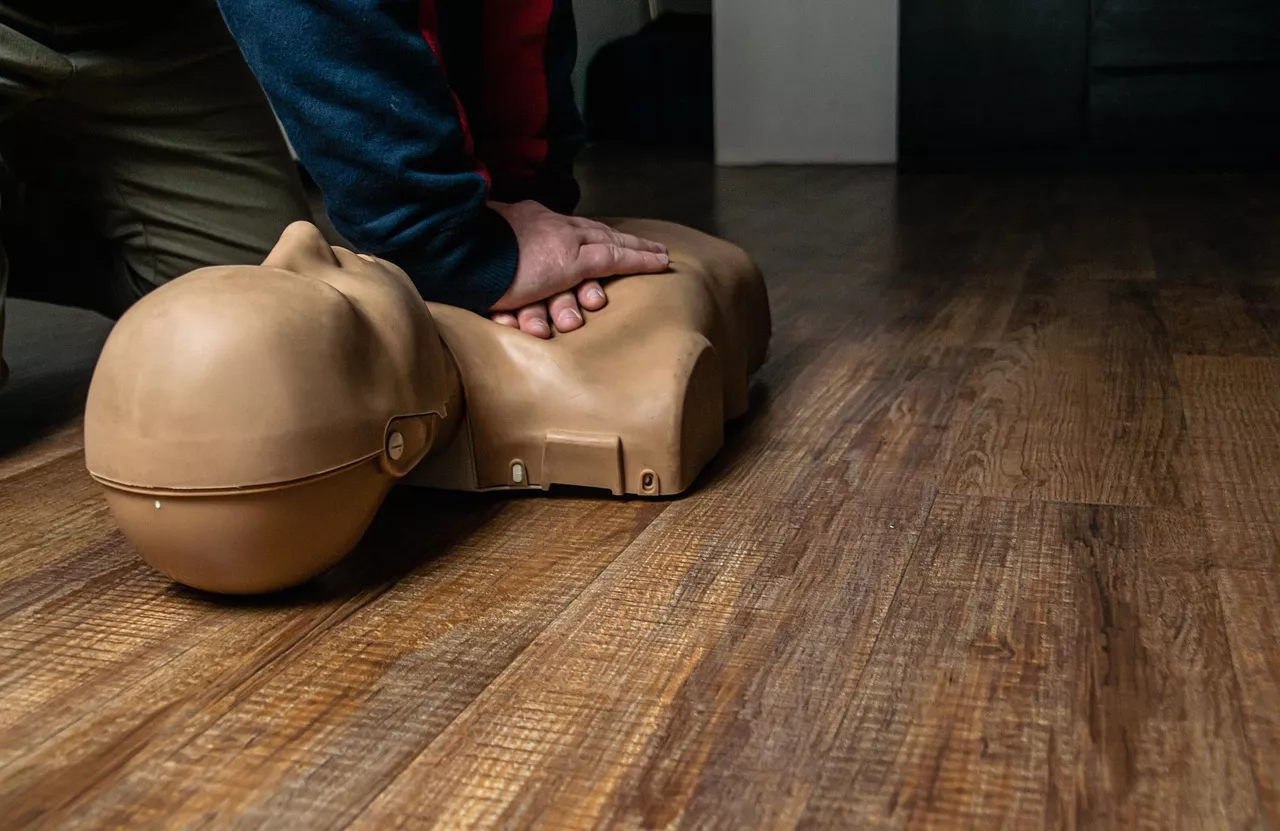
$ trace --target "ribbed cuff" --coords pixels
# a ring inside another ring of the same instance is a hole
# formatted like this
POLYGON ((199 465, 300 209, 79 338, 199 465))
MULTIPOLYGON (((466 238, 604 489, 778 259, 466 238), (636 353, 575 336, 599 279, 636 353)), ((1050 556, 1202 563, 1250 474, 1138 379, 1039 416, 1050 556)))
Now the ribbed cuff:
POLYGON ((425 245, 386 253, 382 256, 404 269, 425 300, 464 308, 483 315, 505 294, 513 281, 518 263, 518 242, 510 224, 494 210, 484 206, 470 223, 440 230, 425 245))

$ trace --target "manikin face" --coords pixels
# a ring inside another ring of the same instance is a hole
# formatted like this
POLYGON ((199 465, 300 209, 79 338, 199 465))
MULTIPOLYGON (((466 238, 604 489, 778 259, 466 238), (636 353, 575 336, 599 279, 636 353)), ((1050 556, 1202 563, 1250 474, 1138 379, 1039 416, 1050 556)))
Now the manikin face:
POLYGON ((353 277, 361 280, 370 279, 380 283, 408 281, 406 273, 394 264, 367 254, 356 254, 344 248, 329 245, 317 227, 308 222, 295 222, 286 228, 276 245, 263 263, 264 267, 274 268, 342 285, 353 277))

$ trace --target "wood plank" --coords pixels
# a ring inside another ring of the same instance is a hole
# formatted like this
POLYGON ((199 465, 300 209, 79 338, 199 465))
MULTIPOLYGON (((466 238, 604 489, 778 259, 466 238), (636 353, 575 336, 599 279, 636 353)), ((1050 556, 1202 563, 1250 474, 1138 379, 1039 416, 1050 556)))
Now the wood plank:
POLYGON ((1241 703, 1244 730, 1249 740, 1253 777, 1268 828, 1280 825, 1280 783, 1275 774, 1280 768, 1280 648, 1280 579, 1277 568, 1263 573, 1226 569, 1217 572, 1217 583, 1224 612, 1226 631, 1229 637, 1241 703))
POLYGON ((882 263, 892 241, 890 220, 883 207, 894 200, 898 185, 892 167, 837 168, 769 167, 758 169, 719 169, 715 176, 716 209, 710 231, 749 250, 767 276, 771 275, 770 288, 786 288, 803 282, 797 278, 803 273, 832 275, 827 287, 838 291, 842 281, 833 277, 868 265, 882 263), (815 193, 825 194, 821 199, 812 198, 815 193), (815 246, 813 239, 823 239, 815 246))
POLYGON ((1188 433, 1195 438, 1217 438, 1232 442, 1255 443, 1260 451, 1280 441, 1280 399, 1276 395, 1280 381, 1280 358, 1231 358, 1196 356, 1177 356, 1176 366, 1185 404, 1188 433))
POLYGON ((1212 582, 1196 564, 1201 536, 1177 513, 1124 508, 1060 505, 942 496, 936 501, 851 703, 829 745, 815 749, 822 762, 800 824, 806 827, 1245 827, 1258 821, 1246 747, 1237 718, 1228 647, 1212 582))
MULTIPOLYGON (((768 408, 748 432, 769 441, 755 444, 715 484, 714 498, 675 503, 362 814, 355 827, 382 828, 398 823, 513 824, 565 828, 613 822, 662 826, 676 819, 698 781, 701 769, 728 731, 739 732, 744 695, 756 701, 775 685, 779 702, 829 700, 833 713, 855 681, 932 497, 949 449, 949 425, 957 416, 958 392, 981 349, 945 346, 929 314, 918 310, 884 322, 869 338, 851 324, 810 363, 765 370, 766 384, 777 372, 793 376, 786 389, 787 404, 804 403, 800 413, 782 404, 768 408), (906 348, 886 355, 890 342, 906 348)), ((765 724, 780 741, 814 714, 771 707, 765 724)), ((949 302, 938 297, 931 308, 945 317, 949 302)), ((786 815, 787 802, 757 808, 786 815)))
POLYGON ((1231 358, 1187 356, 1177 358, 1177 370, 1182 389, 1196 477, 1205 516, 1212 520, 1269 526, 1280 524, 1280 402, 1275 395, 1280 378, 1280 358, 1231 358))
MULTIPOLYGON (((1267 824, 1280 824, 1280 791, 1273 772, 1280 767, 1280 693, 1280 620, 1275 613, 1280 606, 1280 435, 1280 404, 1276 397, 1280 375, 1280 358, 1229 356, 1180 356, 1177 361, 1198 484, 1215 562, 1224 566, 1215 573, 1230 643, 1245 732, 1249 740, 1253 775, 1267 824)), ((1255 286, 1243 292, 1252 317, 1262 323, 1274 323, 1273 289, 1255 286)))
POLYGON ((55 455, 52 460, 23 469, 3 481, 0 490, 0 516, 5 517, 0 532, 0 611, 0 620, 26 595, 57 590, 64 585, 100 572, 103 562, 99 557, 85 557, 83 552, 99 549, 111 539, 115 531, 100 490, 85 470, 82 452, 55 455), (76 560, 76 575, 66 571, 63 565, 76 560))
POLYGON ((1107 177, 1076 175, 1053 180, 1045 187, 1052 195, 1049 218, 1044 225, 1044 252, 1039 265, 1048 275, 1060 280, 1154 280, 1156 276, 1149 235, 1140 195, 1130 183, 1121 183, 1107 177))
POLYGON ((1273 523, 1246 522, 1208 518, 1204 522, 1212 547, 1214 564, 1224 568, 1268 572, 1280 569, 1280 527, 1273 523))
POLYGON ((354 827, 383 828, 398 822, 436 821, 442 825, 507 824, 567 828, 606 823, 665 825, 685 800, 706 755, 735 718, 734 705, 745 686, 765 683, 751 669, 771 653, 805 649, 789 626, 802 593, 813 599, 812 611, 824 631, 843 632, 852 644, 867 640, 896 581, 910 538, 890 528, 885 516, 842 502, 833 487, 823 499, 802 456, 773 452, 726 484, 739 507, 678 511, 642 536, 623 562, 609 572, 379 797, 354 827), (818 600, 809 589, 825 579, 849 594, 818 600), (876 555, 840 562, 845 545, 863 547, 876 555), (808 523, 831 529, 814 541, 801 530, 808 523), (788 498, 798 490, 809 495, 807 511, 788 498))
MULTIPOLYGON (((1247 315, 1259 327, 1268 333, 1273 342, 1280 340, 1280 319, 1280 287, 1272 285, 1245 284, 1240 286, 1238 290, 1247 315)), ((1273 355, 1273 352, 1264 352, 1259 354, 1273 355)))
POLYGON ((681 521, 680 546, 650 545, 674 530, 659 521, 603 576, 607 594, 589 593, 456 721, 355 824, 359 828, 419 822, 570 828, 596 825, 826 827, 947 823, 1070 825, 1076 819, 1120 829, 1141 821, 1167 828, 1222 818, 1233 826, 1256 818, 1246 748, 1235 714, 1230 661, 1211 582, 1195 564, 1194 530, 1170 513, 951 499, 938 502, 899 586, 867 570, 870 552, 892 572, 905 565, 878 512, 863 519, 823 515, 818 538, 783 542, 743 515, 759 544, 724 557, 711 575, 695 563, 705 555, 704 523, 681 521), (803 602, 779 583, 804 581, 803 602), (1193 731, 1186 729, 1187 712, 1201 714, 1193 731), (633 571, 617 573, 642 548, 633 571), (833 521, 843 525, 842 536, 828 536, 833 521))
POLYGON ((1149 182, 1143 192, 1143 213, 1149 231, 1158 280, 1166 284, 1219 286, 1280 283, 1280 236, 1274 233, 1277 210, 1273 201, 1277 186, 1274 176, 1259 174, 1257 183, 1248 187, 1226 177, 1185 175, 1176 178, 1160 177, 1149 182))
POLYGON ((1150 290, 1135 283, 1064 283, 1040 275, 1020 299, 1009 324, 1009 333, 988 364, 975 373, 973 410, 941 489, 948 493, 1103 504, 1168 507, 1193 505, 1196 497, 1186 488, 1187 446, 1177 382, 1160 322, 1154 313, 1150 290))
POLYGON ((1280 358, 1180 356, 1176 363, 1184 400, 1193 461, 1193 472, 1214 548, 1224 566, 1246 569, 1273 569, 1280 561, 1280 445, 1280 403, 1276 392, 1280 387, 1280 358))
POLYGON ((1158 313, 1168 332, 1171 350, 1179 354, 1229 356, 1272 356, 1280 354, 1280 342, 1273 333, 1280 330, 1270 329, 1258 318, 1269 311, 1262 309, 1258 292, 1249 292, 1253 302, 1247 302, 1240 289, 1223 286, 1174 286, 1157 290, 1158 313))
POLYGON ((312 827, 354 813, 440 730, 663 508, 661 504, 560 499, 515 501, 491 518, 459 508, 476 500, 405 493, 356 558, 330 576, 311 602, 217 602, 175 589, 142 568, 125 570, 114 581, 91 585, 54 603, 36 605, 2 627, 6 689, 0 746, 8 751, 0 793, 0 814, 22 823, 92 828, 185 823, 216 813, 269 823, 283 810, 298 827, 312 827), (404 539, 414 539, 416 558, 428 560, 392 585, 381 553, 404 558, 404 539), (558 540, 548 553, 543 539, 558 540))
POLYGON ((0 453, 0 483, 32 469, 70 455, 81 455, 83 446, 83 417, 78 415, 68 419, 55 418, 40 426, 37 434, 24 432, 21 444, 14 440, 15 447, 6 453, 0 453))

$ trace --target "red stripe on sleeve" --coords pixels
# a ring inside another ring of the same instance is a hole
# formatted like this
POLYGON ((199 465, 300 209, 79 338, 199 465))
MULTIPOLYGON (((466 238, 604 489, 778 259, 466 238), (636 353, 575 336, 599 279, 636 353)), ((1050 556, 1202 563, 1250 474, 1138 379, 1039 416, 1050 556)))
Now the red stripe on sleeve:
MULTIPOLYGON (((434 0, 419 0, 419 26, 421 34, 427 43, 443 73, 447 76, 447 70, 438 41, 438 17, 434 0)), ((475 168, 483 177, 488 188, 492 185, 491 176, 484 162, 477 156, 475 143, 466 112, 456 93, 450 86, 450 92, 464 137, 465 151, 474 161, 475 168)))
POLYGON ((483 122, 480 134, 480 155, 494 173, 523 179, 533 177, 547 156, 546 129, 549 117, 549 98, 544 57, 554 0, 483 0, 483 122))

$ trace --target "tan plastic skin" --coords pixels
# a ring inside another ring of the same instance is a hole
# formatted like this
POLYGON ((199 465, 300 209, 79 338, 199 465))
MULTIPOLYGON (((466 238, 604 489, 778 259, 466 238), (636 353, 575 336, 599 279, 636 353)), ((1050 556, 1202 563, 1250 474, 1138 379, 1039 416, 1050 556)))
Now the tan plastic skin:
POLYGON ((469 491, 548 489, 556 484, 602 488, 615 495, 667 496, 684 492, 722 446, 724 422, 747 412, 749 376, 764 362, 772 325, 760 271, 742 249, 697 231, 657 220, 611 221, 620 230, 667 244, 672 266, 663 274, 617 278, 607 283, 609 303, 577 330, 541 340, 458 308, 423 302, 405 273, 391 263, 329 245, 309 222, 291 225, 262 266, 206 267, 174 280, 143 298, 117 322, 103 349, 88 394, 85 422, 85 459, 122 531, 146 562, 179 583, 215 593, 248 594, 285 589, 315 577, 351 551, 363 535, 391 487, 400 484, 469 491))

